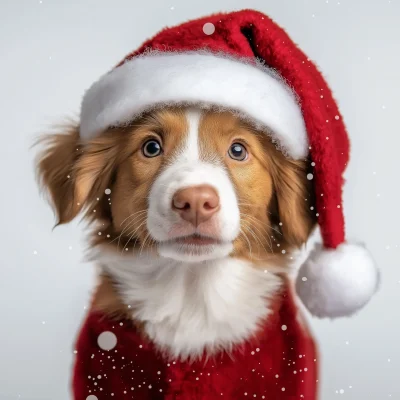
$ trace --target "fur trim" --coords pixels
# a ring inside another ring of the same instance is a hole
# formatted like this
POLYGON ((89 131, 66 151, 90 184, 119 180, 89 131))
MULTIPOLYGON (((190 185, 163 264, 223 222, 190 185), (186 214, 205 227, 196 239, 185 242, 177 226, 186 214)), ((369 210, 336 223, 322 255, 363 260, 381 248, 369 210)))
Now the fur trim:
POLYGON ((179 105, 192 104, 209 107, 213 106, 234 111, 253 123, 257 128, 269 131, 272 138, 287 155, 296 159, 306 156, 308 152, 308 140, 301 109, 296 96, 281 77, 273 70, 266 67, 262 64, 226 56, 219 53, 202 51, 185 53, 173 52, 148 52, 140 56, 132 58, 99 79, 86 93, 82 102, 80 134, 83 139, 89 139, 98 135, 105 129, 111 126, 128 124, 134 118, 149 110, 161 105, 179 105))
POLYGON ((296 283, 296 289, 299 296, 312 315, 322 318, 326 317, 332 318, 352 315, 364 306, 371 298, 379 286, 379 273, 372 258, 369 253, 363 246, 345 243, 334 249, 323 249, 319 246, 313 250, 305 263, 301 266, 296 283))

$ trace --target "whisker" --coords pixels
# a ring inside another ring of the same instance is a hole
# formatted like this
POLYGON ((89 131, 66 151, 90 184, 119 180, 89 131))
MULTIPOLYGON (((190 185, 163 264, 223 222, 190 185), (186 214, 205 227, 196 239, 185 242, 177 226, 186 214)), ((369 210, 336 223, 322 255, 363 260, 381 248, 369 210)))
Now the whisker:
MULTIPOLYGON (((248 216, 251 222, 252 220, 253 224, 253 228, 257 229, 257 231, 261 234, 262 238, 268 238, 269 244, 270 251, 273 252, 272 240, 271 239, 268 231, 263 227, 260 227, 256 225, 260 222, 251 216, 248 216), (264 231, 265 235, 263 233, 264 231)), ((242 219, 242 222, 246 222, 248 221, 243 221, 242 219)))
POLYGON ((123 251, 127 245, 136 233, 143 225, 146 221, 143 221, 133 232, 126 243, 123 249, 122 248, 122 253, 123 251))
POLYGON ((121 222, 120 226, 122 226, 125 221, 133 217, 133 216, 141 214, 147 212, 147 209, 143 210, 140 210, 134 213, 133 213, 126 218, 121 222))
POLYGON ((142 250, 144 249, 145 244, 147 240, 150 236, 150 233, 148 233, 145 238, 140 248, 139 256, 140 255, 142 254, 142 250))
MULTIPOLYGON (((258 224, 261 222, 254 217, 250 215, 245 213, 241 213, 242 216, 245 216, 258 224)), ((280 231, 273 227, 267 224, 266 223, 266 227, 269 228, 279 234, 282 235, 282 233, 280 231)), ((266 232, 267 234, 267 231, 266 232)))
POLYGON ((118 237, 113 240, 113 241, 117 239, 118 239, 118 248, 120 244, 120 240, 126 231, 136 222, 136 223, 140 223, 146 220, 146 215, 141 215, 143 216, 138 216, 137 220, 136 218, 127 225, 122 231, 118 237))
MULTIPOLYGON (((241 214, 247 217, 248 220, 249 218, 249 222, 253 222, 254 224, 255 225, 265 233, 268 238, 270 238, 270 233, 271 232, 267 231, 267 228, 274 230, 273 227, 272 227, 268 225, 266 227, 263 225, 264 226, 260 226, 260 221, 253 217, 249 215, 243 214, 241 214)), ((278 233, 282 234, 279 232, 278 232, 278 233)))
MULTIPOLYGON (((118 246, 119 248, 121 238, 124 236, 125 236, 125 232, 132 227, 132 225, 136 222, 141 224, 142 222, 146 220, 146 216, 142 216, 137 219, 139 220, 132 221, 125 227, 119 235, 110 242, 111 243, 118 239, 118 246)), ((126 234, 129 236, 130 234, 131 233, 126 234)))
POLYGON ((240 228, 240 232, 242 233, 248 244, 249 245, 250 257, 252 257, 252 251, 250 242, 247 237, 247 236, 243 230, 241 229, 243 228, 240 228))
MULTIPOLYGON (((124 227, 122 231, 118 237, 118 240, 120 240, 120 239, 124 234, 131 226, 135 224, 135 222, 140 222, 142 218, 145 219, 146 219, 146 214, 144 213, 140 214, 142 215, 138 215, 124 227)), ((119 247, 119 242, 118 245, 119 247)))
MULTIPOLYGON (((252 233, 255 238, 260 244, 266 253, 268 253, 268 252, 263 244, 261 240, 256 233, 257 232, 255 232, 251 229, 253 228, 247 227, 247 230, 251 233, 252 233)), ((272 247, 270 245, 270 249, 273 253, 272 247)), ((261 235, 263 238, 265 237, 261 234, 261 235)), ((254 228, 255 228, 257 229, 258 228, 254 226, 254 228)))

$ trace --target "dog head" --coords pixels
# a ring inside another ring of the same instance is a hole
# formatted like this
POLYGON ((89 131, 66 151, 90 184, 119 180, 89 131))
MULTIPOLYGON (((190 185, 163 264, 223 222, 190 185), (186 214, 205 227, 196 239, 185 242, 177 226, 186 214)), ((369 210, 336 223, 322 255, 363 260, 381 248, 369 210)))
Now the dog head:
POLYGON ((110 248, 117 252, 129 254, 146 251, 163 258, 188 262, 212 260, 230 256, 258 261, 273 256, 287 257, 291 249, 305 242, 315 224, 315 215, 311 209, 313 192, 307 175, 310 163, 307 159, 294 161, 284 156, 274 145, 267 134, 260 132, 232 113, 194 108, 168 107, 150 112, 124 127, 110 128, 94 139, 82 141, 79 136, 79 125, 72 125, 60 133, 43 137, 44 148, 38 159, 38 171, 41 183, 48 190, 60 224, 69 222, 82 212, 88 222, 96 222, 91 245, 110 248))

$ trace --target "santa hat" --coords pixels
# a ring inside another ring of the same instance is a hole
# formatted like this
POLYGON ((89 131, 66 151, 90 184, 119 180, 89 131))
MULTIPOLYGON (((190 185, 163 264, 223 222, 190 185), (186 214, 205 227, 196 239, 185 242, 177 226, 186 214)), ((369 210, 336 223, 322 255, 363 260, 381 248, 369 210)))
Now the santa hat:
POLYGON ((98 80, 86 93, 82 102, 80 134, 83 139, 93 138, 109 127, 128 123, 141 114, 161 105, 195 104, 204 107, 216 107, 233 111, 265 131, 285 154, 292 159, 303 159, 310 155, 314 170, 308 178, 313 180, 316 199, 315 209, 324 245, 315 249, 300 268, 296 284, 297 293, 311 313, 320 317, 334 317, 351 315, 365 305, 377 289, 379 274, 368 251, 361 245, 346 243, 345 238, 342 199, 343 174, 349 158, 349 144, 345 126, 330 89, 317 68, 280 27, 267 16, 252 10, 220 14, 188 22, 176 27, 165 29, 128 56, 112 70, 98 80))

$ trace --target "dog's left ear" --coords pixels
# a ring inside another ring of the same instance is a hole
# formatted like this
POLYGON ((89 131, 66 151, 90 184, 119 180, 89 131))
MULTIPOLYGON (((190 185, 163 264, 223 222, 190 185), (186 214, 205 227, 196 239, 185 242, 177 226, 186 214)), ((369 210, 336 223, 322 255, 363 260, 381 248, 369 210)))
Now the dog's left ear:
POLYGON ((275 192, 275 196, 272 215, 283 236, 283 241, 292 246, 299 247, 306 242, 317 223, 314 199, 314 194, 312 182, 306 178, 309 172, 310 160, 301 160, 297 161, 288 159, 281 155, 273 158, 273 171, 272 175, 275 192))

